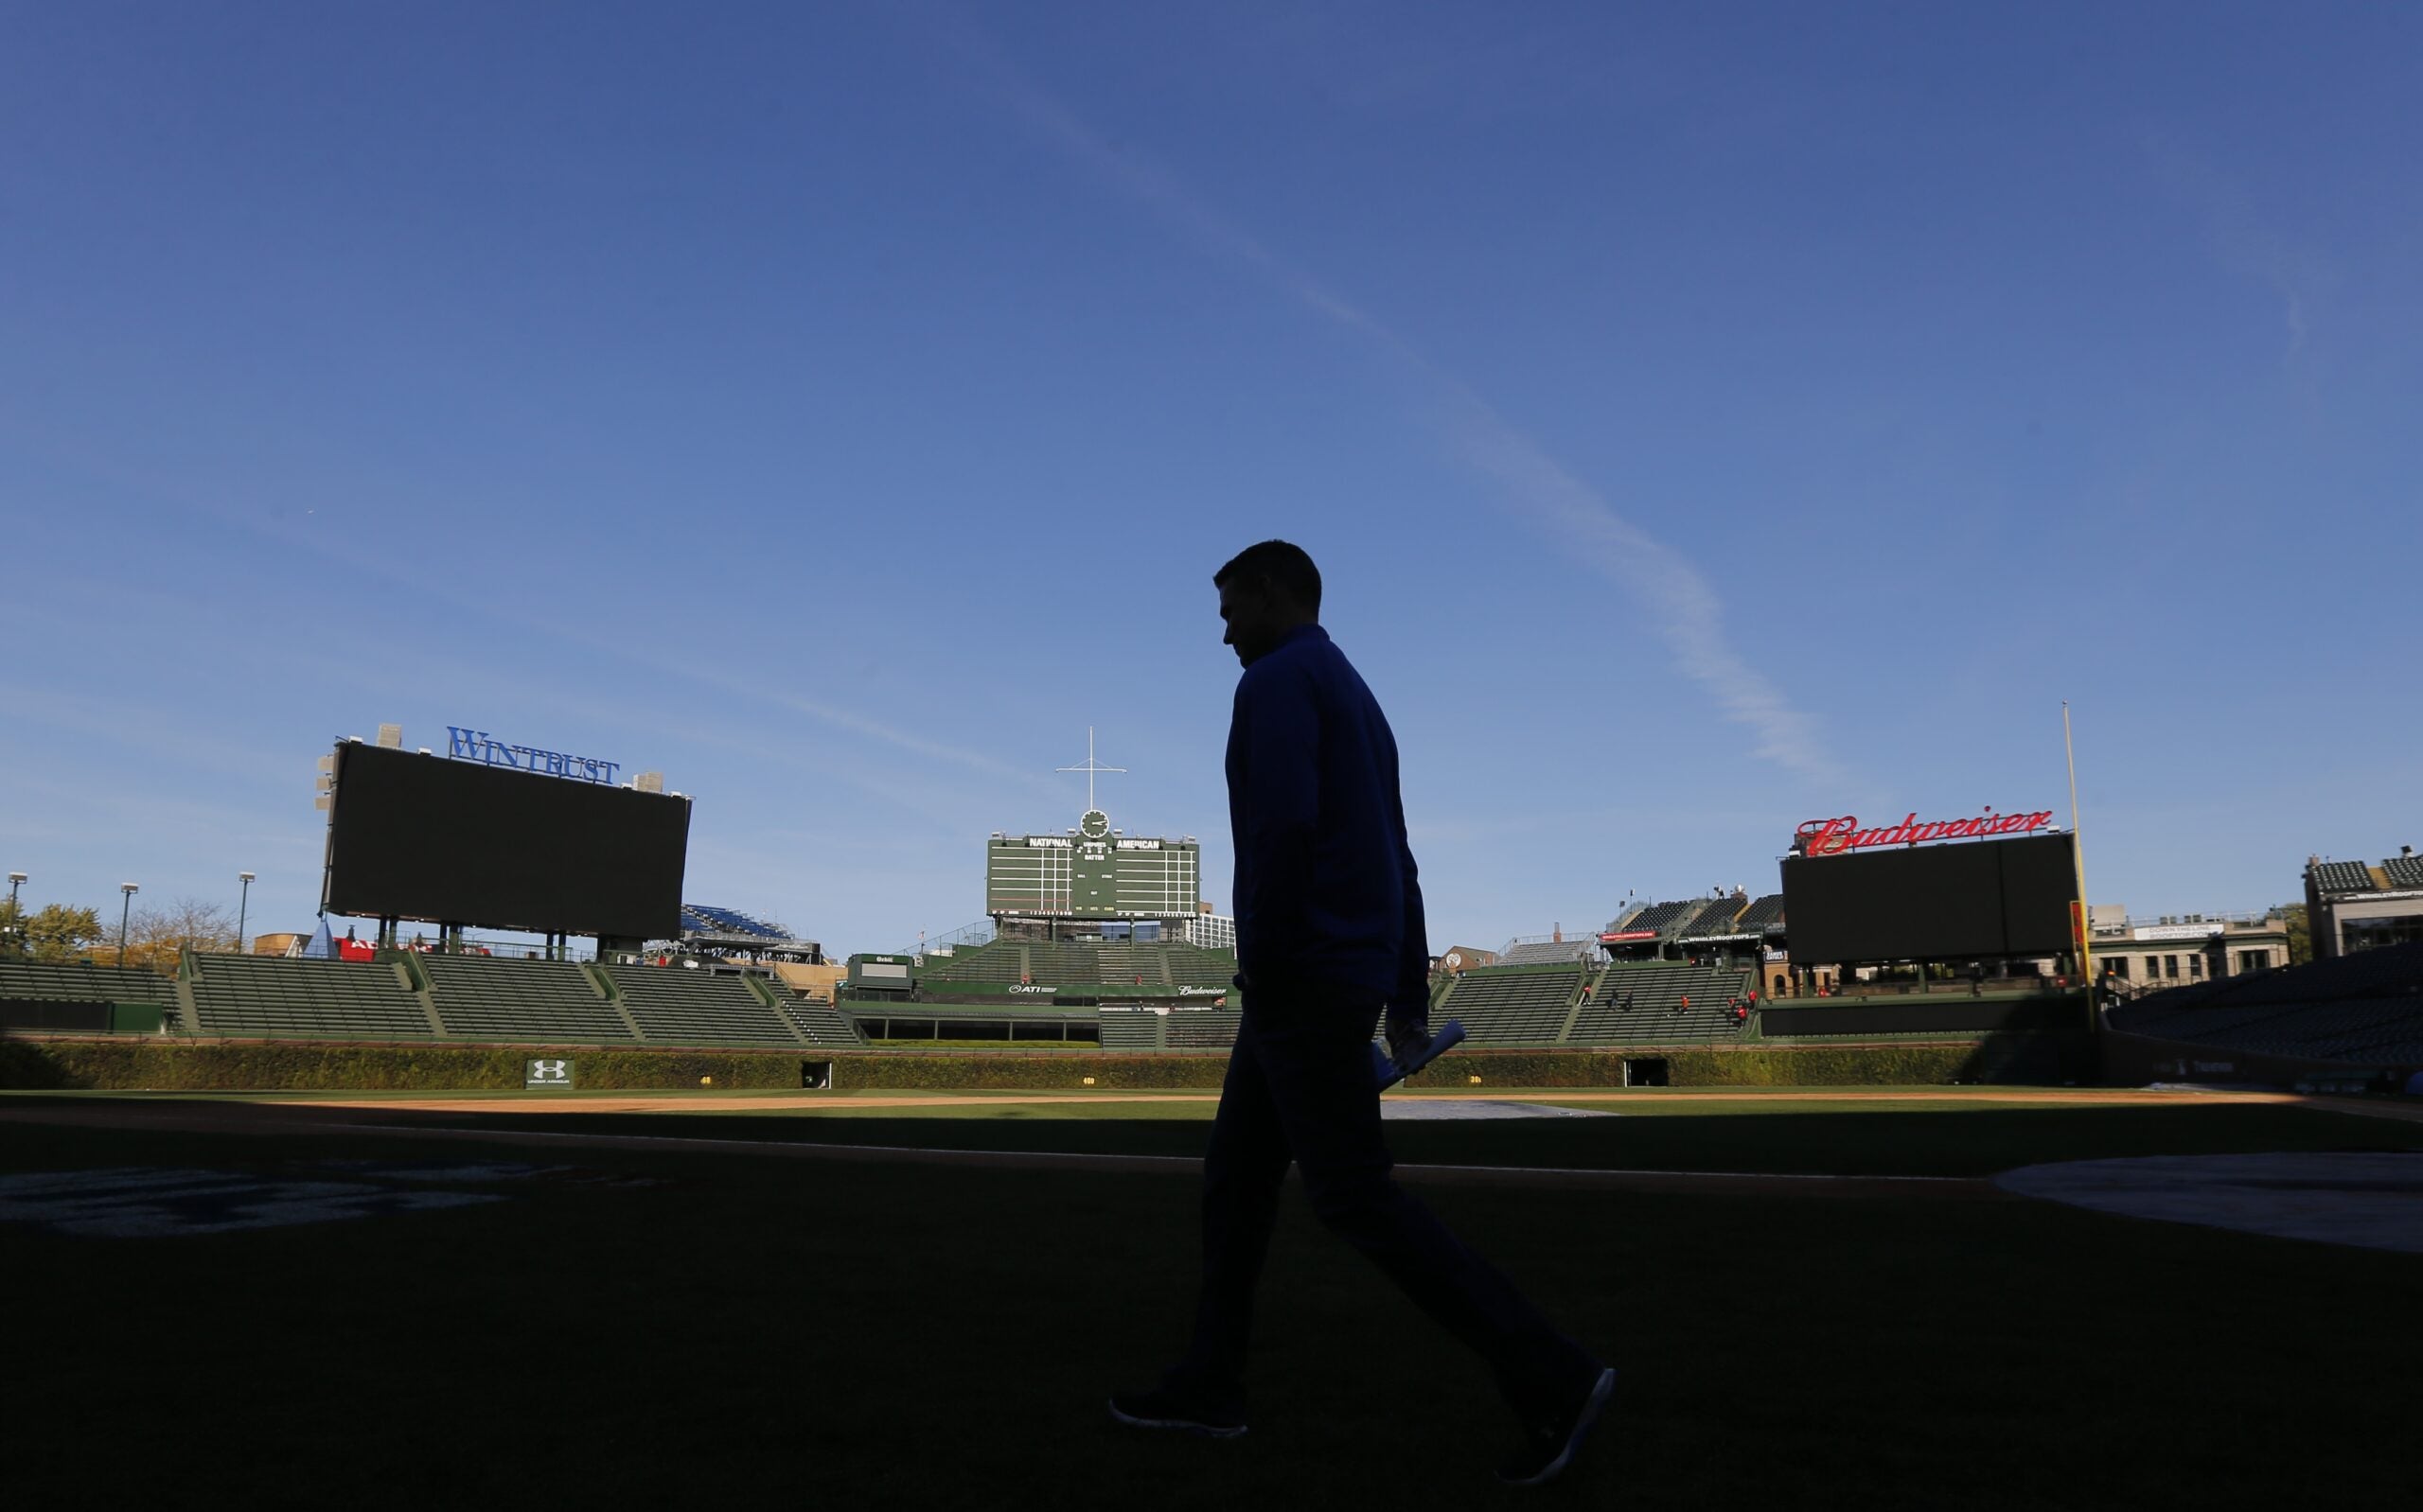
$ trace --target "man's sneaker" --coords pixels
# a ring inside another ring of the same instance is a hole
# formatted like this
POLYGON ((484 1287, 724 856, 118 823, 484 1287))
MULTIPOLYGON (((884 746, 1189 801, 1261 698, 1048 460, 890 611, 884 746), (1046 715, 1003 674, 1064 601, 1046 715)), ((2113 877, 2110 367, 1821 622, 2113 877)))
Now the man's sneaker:
POLYGON ((1146 1391, 1121 1393, 1109 1398, 1109 1413, 1115 1421, 1132 1428, 1179 1432, 1218 1439, 1237 1438, 1247 1432, 1244 1413, 1214 1405, 1164 1388, 1146 1391))
POLYGON ((1523 1448, 1499 1468, 1498 1478, 1509 1486, 1527 1486, 1546 1485, 1565 1471, 1580 1450, 1611 1396, 1616 1379, 1615 1369, 1605 1367, 1574 1407, 1527 1427, 1523 1448))

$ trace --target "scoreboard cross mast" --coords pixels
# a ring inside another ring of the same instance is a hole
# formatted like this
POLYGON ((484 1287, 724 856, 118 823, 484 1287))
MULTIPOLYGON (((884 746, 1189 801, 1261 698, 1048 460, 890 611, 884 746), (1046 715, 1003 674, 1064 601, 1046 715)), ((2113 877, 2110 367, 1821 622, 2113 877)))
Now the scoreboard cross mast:
POLYGON ((1125 774, 1128 769, 1099 764, 1095 757, 1095 728, 1088 726, 1088 756, 1083 765, 1058 767, 1055 771, 1065 773, 1082 773, 1088 776, 1088 812, 1095 812, 1099 809, 1095 800, 1095 774, 1125 774))

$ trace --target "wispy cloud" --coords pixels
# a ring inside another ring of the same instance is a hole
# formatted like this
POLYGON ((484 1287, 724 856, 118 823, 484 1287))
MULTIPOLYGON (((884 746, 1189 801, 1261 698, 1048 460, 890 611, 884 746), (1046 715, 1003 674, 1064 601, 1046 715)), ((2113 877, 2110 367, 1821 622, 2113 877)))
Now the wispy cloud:
POLYGON ((1814 720, 1740 654, 1726 634, 1723 604, 1709 580, 1688 558, 1624 518, 1602 493, 1572 473, 1467 384, 1428 359, 1409 340, 1302 269, 1287 261, 1140 151, 1114 144, 1008 59, 964 17, 929 11, 929 27, 982 71, 1012 111, 1062 151, 1171 223, 1207 253, 1247 263, 1306 309, 1362 337, 1414 379, 1430 398, 1441 440, 1449 450, 1493 485, 1507 506, 1562 547, 1575 563, 1614 582, 1645 609, 1683 673, 1707 690, 1725 718, 1749 728, 1760 757, 1812 778, 1839 781, 1840 769, 1825 748, 1814 720))
POLYGON ((2201 220, 2212 252, 2222 267, 2270 287, 2277 302, 2283 337, 2282 368, 2298 399, 2309 405, 2319 399, 2309 343, 2313 333, 2311 311, 2330 277, 2327 263, 2317 252, 2282 235, 2265 222, 2243 189, 2206 160, 2168 137, 2157 134, 2145 138, 2144 149, 2155 178, 2172 196, 2201 220))

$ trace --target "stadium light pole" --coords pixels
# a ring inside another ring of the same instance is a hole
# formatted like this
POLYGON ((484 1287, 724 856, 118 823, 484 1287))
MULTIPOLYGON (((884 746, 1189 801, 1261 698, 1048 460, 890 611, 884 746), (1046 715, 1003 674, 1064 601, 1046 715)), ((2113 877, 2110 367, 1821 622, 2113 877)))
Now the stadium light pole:
POLYGON ((249 885, 255 878, 255 874, 247 870, 239 873, 242 888, 239 900, 239 927, 236 938, 236 954, 242 955, 246 953, 244 935, 248 905, 249 885))
POLYGON ((27 933, 19 905, 19 888, 29 877, 22 871, 9 871, 8 875, 10 887, 10 928, 14 937, 15 948, 13 953, 21 956, 28 954, 27 933))
POLYGON ((132 882, 121 883, 122 904, 121 929, 117 965, 121 968, 125 967, 127 960, 128 936, 128 923, 131 910, 131 899, 139 889, 139 885, 132 882))

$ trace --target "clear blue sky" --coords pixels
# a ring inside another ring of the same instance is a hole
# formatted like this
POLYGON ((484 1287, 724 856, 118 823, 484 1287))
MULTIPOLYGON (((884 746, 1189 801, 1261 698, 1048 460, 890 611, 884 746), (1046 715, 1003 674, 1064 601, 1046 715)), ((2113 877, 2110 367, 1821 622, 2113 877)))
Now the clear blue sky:
POLYGON ((453 724, 664 772, 697 800, 688 895, 773 915, 841 949, 882 949, 981 918, 983 835, 1073 823, 1087 724, 1100 727, 1106 808, 1128 833, 1203 835, 1212 896, 1229 882, 1220 753, 1233 677, 1207 576, 1235 548, 1274 534, 1305 543, 1329 577, 1326 621, 1393 714, 1438 946, 1601 923, 1628 893, 1768 888, 1797 820, 2066 807, 2060 703, 2073 703, 2092 894, 2146 912, 2253 907, 2293 897, 2308 852, 2371 859, 2423 839, 2419 477, 2423 470, 2423 11, 2388 6, 1635 7, 128 6, 0 4, 0 866, 34 873, 29 897, 113 905, 116 882, 228 901, 251 869, 255 928, 309 927, 322 847, 311 769, 333 737, 398 721, 416 746, 453 724))

